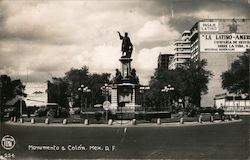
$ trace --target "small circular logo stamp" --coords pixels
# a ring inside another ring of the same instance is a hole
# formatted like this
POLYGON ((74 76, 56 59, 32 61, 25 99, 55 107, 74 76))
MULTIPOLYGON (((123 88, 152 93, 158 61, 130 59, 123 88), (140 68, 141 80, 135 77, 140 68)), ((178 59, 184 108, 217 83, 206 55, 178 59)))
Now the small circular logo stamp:
POLYGON ((9 135, 6 135, 2 138, 1 143, 2 147, 7 150, 9 150, 13 149, 16 143, 14 138, 13 137, 9 135))

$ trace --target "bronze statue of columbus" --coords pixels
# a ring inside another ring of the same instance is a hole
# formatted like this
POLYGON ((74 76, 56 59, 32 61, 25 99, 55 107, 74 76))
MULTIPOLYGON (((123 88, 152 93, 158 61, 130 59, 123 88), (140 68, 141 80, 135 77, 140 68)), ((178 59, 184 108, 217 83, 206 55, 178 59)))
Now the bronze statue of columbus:
POLYGON ((122 36, 119 31, 117 31, 121 40, 122 40, 122 45, 121 49, 122 53, 122 58, 131 58, 132 53, 133 49, 133 46, 131 42, 129 36, 128 38, 128 34, 126 31, 125 34, 126 35, 122 36))

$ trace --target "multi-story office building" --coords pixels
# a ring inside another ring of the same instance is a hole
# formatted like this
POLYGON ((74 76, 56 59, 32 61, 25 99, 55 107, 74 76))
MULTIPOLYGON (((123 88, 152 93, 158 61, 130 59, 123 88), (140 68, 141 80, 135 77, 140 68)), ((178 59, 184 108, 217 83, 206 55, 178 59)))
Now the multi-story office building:
POLYGON ((237 59, 237 56, 241 55, 245 51, 250 48, 250 19, 208 19, 206 20, 202 20, 198 22, 191 28, 190 32, 191 52, 191 59, 196 60, 200 60, 204 59, 207 60, 207 64, 206 69, 211 71, 213 75, 208 84, 208 92, 206 95, 202 95, 201 106, 210 106, 214 105, 214 100, 215 95, 222 93, 227 91, 222 89, 221 84, 221 74, 230 68, 233 61, 237 59))
POLYGON ((184 31, 180 40, 175 41, 174 45, 175 47, 174 52, 174 56, 169 65, 169 69, 175 69, 183 65, 186 61, 187 60, 191 58, 190 42, 189 38, 190 34, 190 31, 184 31))
POLYGON ((158 57, 158 68, 169 69, 168 66, 169 66, 169 62, 173 59, 174 55, 171 53, 164 54, 160 53, 158 57))
POLYGON ((216 95, 227 92, 221 88, 221 74, 230 68, 233 61, 240 55, 250 48, 250 19, 207 19, 199 21, 188 31, 184 31, 181 40, 175 41, 175 48, 174 55, 173 59, 169 62, 169 69, 175 69, 182 65, 187 59, 191 59, 197 61, 204 59, 207 61, 206 69, 211 71, 213 75, 208 84, 208 92, 206 95, 202 95, 201 106, 213 106, 214 102, 213 100, 216 95))

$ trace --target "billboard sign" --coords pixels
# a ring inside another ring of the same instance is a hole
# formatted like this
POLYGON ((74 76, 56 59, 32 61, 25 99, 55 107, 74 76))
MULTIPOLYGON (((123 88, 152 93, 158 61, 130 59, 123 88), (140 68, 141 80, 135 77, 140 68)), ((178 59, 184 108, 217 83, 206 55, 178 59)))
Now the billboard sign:
POLYGON ((200 22, 199 24, 200 26, 199 27, 201 32, 218 32, 219 30, 219 22, 200 22))
POLYGON ((250 47, 250 34, 201 34, 200 37, 200 52, 245 52, 247 48, 248 50, 250 47))

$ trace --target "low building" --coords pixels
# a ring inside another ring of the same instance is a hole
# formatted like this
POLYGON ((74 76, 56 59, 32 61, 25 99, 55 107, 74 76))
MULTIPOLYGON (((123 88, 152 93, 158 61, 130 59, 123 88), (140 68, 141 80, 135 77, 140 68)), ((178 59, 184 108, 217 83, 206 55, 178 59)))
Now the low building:
POLYGON ((225 109, 223 110, 227 113, 247 114, 250 114, 250 100, 249 96, 243 94, 243 95, 228 94, 224 93, 226 94, 220 94, 215 96, 214 101, 214 105, 216 108, 220 108, 225 109))
POLYGON ((25 97, 26 106, 28 107, 32 107, 37 106, 35 107, 43 106, 47 104, 48 97, 47 90, 47 82, 30 82, 25 84, 25 91, 24 91, 27 95, 27 97, 25 97))

